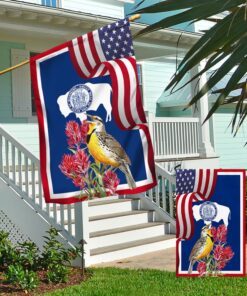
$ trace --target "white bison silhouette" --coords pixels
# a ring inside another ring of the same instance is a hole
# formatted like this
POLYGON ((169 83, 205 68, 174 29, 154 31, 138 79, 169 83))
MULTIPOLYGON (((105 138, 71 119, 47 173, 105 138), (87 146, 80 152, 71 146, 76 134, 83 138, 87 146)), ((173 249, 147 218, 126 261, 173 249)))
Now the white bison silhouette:
MULTIPOLYGON (((211 203, 214 204, 217 209, 217 213, 215 217, 212 221, 204 221, 205 224, 209 224, 213 221, 218 222, 216 223, 220 222, 221 219, 227 228, 228 226, 228 225, 230 217, 230 211, 229 207, 224 206, 214 202, 211 203)), ((202 218, 200 214, 200 209, 201 205, 195 205, 192 207, 193 215, 196 221, 198 221, 202 218)))
POLYGON ((69 107, 67 101, 68 95, 70 91, 69 91, 65 94, 58 97, 57 102, 59 106, 60 111, 66 118, 69 114, 73 113, 77 116, 76 117, 83 121, 87 118, 86 112, 90 110, 94 111, 98 110, 99 106, 102 104, 105 109, 107 114, 106 117, 105 121, 111 121, 112 117, 111 116, 112 109, 111 100, 111 93, 112 89, 110 85, 106 83, 100 83, 96 84, 88 83, 83 84, 92 90, 92 102, 88 109, 85 111, 80 113, 74 113, 69 107))

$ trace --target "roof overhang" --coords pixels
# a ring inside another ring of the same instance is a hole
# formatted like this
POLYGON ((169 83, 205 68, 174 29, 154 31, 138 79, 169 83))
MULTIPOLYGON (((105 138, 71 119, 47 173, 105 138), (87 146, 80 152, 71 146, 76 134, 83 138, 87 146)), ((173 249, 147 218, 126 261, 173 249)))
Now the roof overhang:
MULTIPOLYGON (((14 34, 18 34, 30 36, 50 37, 61 40, 67 40, 115 21, 117 19, 107 17, 59 8, 48 7, 40 5, 24 2, 3 0, 5 1, 0 1, 0 29, 7 31, 14 36, 14 34)), ((187 49, 199 39, 201 35, 197 33, 183 32, 172 29, 164 29, 146 35, 135 40, 135 44, 137 47, 139 52, 142 53, 141 58, 145 58, 164 55, 163 49, 173 48, 177 46, 178 39, 180 39, 178 48, 187 49), (161 48, 156 53, 153 48, 151 49, 149 54, 143 55, 143 49, 147 48, 148 43, 152 47, 161 48)), ((147 26, 145 24, 135 23, 131 23, 131 28, 133 35, 147 26)))

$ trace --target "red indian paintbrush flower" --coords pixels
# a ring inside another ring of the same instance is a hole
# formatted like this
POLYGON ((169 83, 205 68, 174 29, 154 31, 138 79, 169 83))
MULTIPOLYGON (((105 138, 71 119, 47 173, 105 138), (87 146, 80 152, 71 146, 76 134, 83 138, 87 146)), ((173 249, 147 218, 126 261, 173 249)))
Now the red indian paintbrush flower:
POLYGON ((206 272, 206 262, 199 262, 197 266, 197 271, 198 271, 200 276, 204 275, 206 272))
POLYGON ((74 156, 74 161, 75 171, 77 174, 81 174, 86 175, 90 166, 89 156, 83 151, 85 150, 80 149, 79 151, 78 149, 74 156))
POLYGON ((82 177, 78 176, 73 179, 73 183, 76 187, 80 187, 80 189, 83 189, 86 185, 86 184, 83 179, 82 177))
POLYGON ((89 129, 89 124, 85 121, 83 121, 81 126, 80 126, 82 141, 83 144, 87 144, 86 143, 87 134, 89 129))
POLYGON ((103 179, 104 187, 107 189, 109 189, 110 193, 113 194, 115 193, 118 185, 119 185, 120 181, 116 174, 117 173, 112 172, 111 170, 107 170, 104 174, 103 179))
POLYGON ((232 259, 234 255, 234 253, 231 248, 232 247, 228 246, 224 248, 223 253, 223 259, 226 261, 228 261, 232 259))
POLYGON ((223 243, 225 243, 227 239, 227 227, 223 224, 221 224, 217 229, 217 241, 223 243))
POLYGON ((75 121, 72 120, 67 122, 65 131, 67 138, 69 147, 74 148, 72 147, 77 147, 75 148, 79 149, 80 145, 86 143, 86 139, 88 128, 88 124, 84 122, 83 123, 81 126, 75 121))
POLYGON ((60 165, 59 166, 59 167, 63 174, 70 178, 71 178, 76 174, 75 169, 75 159, 74 155, 66 154, 64 154, 60 165))
POLYGON ((214 249, 214 254, 213 252, 214 258, 216 261, 219 261, 223 259, 223 250, 224 250, 223 246, 219 245, 217 245, 214 249))

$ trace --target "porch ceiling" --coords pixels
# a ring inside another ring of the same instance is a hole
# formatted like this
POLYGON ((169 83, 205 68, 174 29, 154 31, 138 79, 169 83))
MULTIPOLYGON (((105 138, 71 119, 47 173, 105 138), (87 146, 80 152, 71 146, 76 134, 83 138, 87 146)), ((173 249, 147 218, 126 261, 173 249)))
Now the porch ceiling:
MULTIPOLYGON (((1 35, 16 36, 20 36, 40 38, 51 38, 55 40, 61 40, 66 41, 86 32, 90 31, 114 21, 115 19, 109 17, 105 17, 58 8, 49 7, 16 1, 9 1, 5 0, 0 2, 0 29, 2 33, 1 35)), ((185 50, 198 40, 201 34, 184 32, 181 37, 181 31, 171 29, 167 29, 151 33, 142 38, 138 38, 135 44, 136 50, 136 54, 139 59, 147 59, 164 55, 164 48, 166 53, 170 51, 174 52, 178 38, 180 37, 179 49, 185 50)), ((146 26, 143 24, 132 23, 131 28, 133 35, 146 26)))

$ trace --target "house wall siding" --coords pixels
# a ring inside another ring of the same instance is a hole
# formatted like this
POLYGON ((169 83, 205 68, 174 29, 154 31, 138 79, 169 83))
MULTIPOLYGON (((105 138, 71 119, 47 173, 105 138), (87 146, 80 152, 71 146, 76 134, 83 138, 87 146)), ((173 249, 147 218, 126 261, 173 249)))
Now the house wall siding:
MULTIPOLYGON (((23 123, 27 122, 27 119, 23 118, 13 118, 12 93, 11 72, 5 74, 0 76, 0 123, 4 122, 6 123, 10 122, 17 123, 23 123)), ((20 43, 0 41, 0 69, 3 69, 7 68, 11 66, 11 48, 24 49, 25 45, 20 43)))
MULTIPOLYGON (((106 16, 117 18, 123 18, 124 16, 124 9, 123 2, 117 1, 113 1, 105 0, 107 1, 102 1, 90 0, 92 1, 84 0, 62 0, 61 3, 61 7, 63 8, 72 10, 77 11, 81 11, 85 13, 90 13, 90 14, 106 16)), ((96 26, 97 28, 97 24, 95 24, 96 26)))
POLYGON ((160 108, 158 104, 156 103, 159 98, 164 90, 175 70, 175 62, 172 61, 162 62, 144 61, 142 65, 143 84, 144 106, 145 111, 151 112, 158 116, 165 116, 166 112, 164 108, 160 108))
POLYGON ((221 110, 213 115, 213 124, 214 144, 216 153, 220 156, 219 163, 220 163, 220 167, 225 168, 247 168, 247 147, 243 145, 247 142, 247 122, 244 123, 240 129, 235 138, 231 132, 231 125, 229 128, 228 126, 232 119, 233 113, 234 108, 222 108, 221 110))

